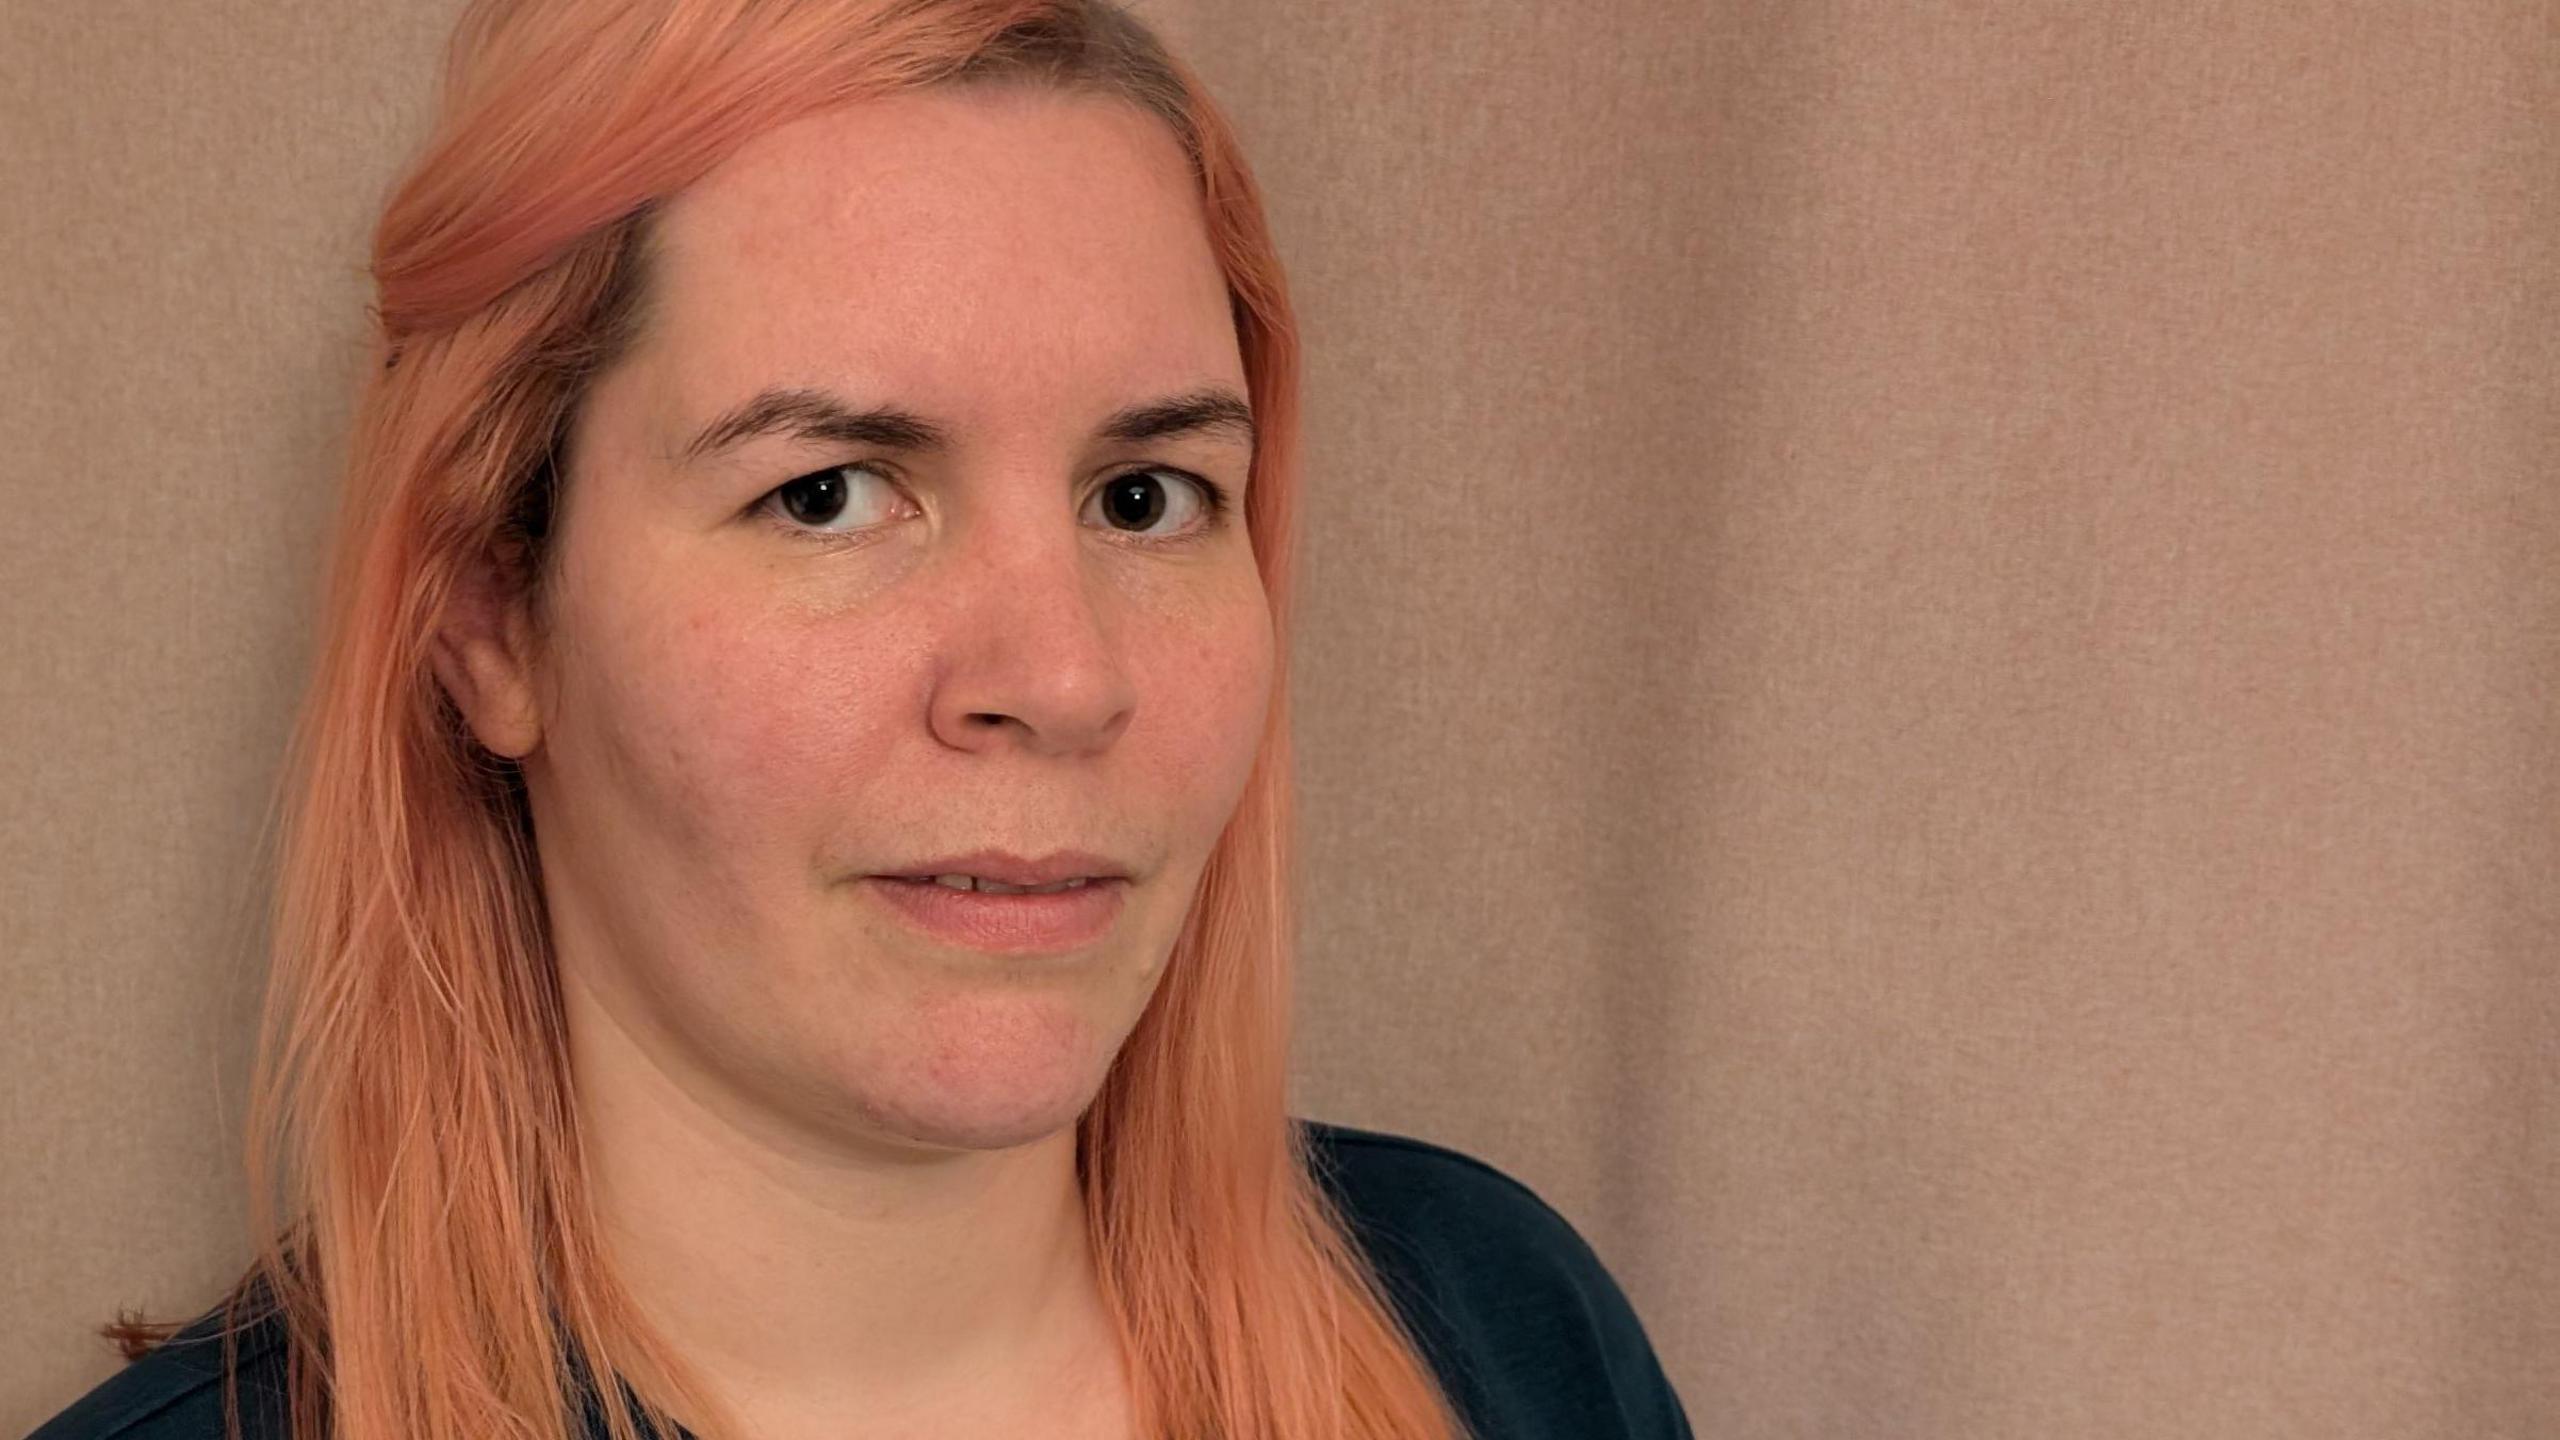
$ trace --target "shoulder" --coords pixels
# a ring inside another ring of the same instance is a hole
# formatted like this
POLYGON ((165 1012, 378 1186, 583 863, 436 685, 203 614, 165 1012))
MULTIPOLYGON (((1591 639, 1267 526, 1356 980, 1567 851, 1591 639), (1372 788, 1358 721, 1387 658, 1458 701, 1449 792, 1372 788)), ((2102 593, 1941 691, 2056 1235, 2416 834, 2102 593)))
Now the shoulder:
POLYGON ((1337 1202, 1393 1299, 1485 1440, 1557 1436, 1690 1440, 1691 1429, 1637 1314, 1613 1276, 1577 1229, 1524 1182, 1474 1156, 1413 1137, 1304 1119, 1311 1168, 1337 1202))
MULTIPOLYGON (((223 1370, 225 1347, 220 1306, 195 1319, 164 1343, 115 1372, 34 1431, 26 1440, 219 1440, 228 1434, 223 1370)), ((284 1338, 280 1323, 271 1318, 244 1328, 235 1339, 239 1403, 244 1440, 278 1440, 285 1435, 284 1338)))

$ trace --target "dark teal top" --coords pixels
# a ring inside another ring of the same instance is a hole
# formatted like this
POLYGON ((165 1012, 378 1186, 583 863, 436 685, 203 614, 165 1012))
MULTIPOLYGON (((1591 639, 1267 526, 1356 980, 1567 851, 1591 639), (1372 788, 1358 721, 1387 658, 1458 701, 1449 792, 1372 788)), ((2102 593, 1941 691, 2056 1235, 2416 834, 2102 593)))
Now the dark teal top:
MULTIPOLYGON (((1579 1232, 1524 1184, 1475 1157, 1415 1138, 1304 1120, 1317 1177, 1339 1201, 1406 1323, 1478 1440, 1694 1440, 1687 1416, 1628 1300, 1579 1232)), ((27 1438, 35 1440, 220 1440, 224 1433, 218 1308, 90 1391, 27 1438)), ((245 1440, 284 1440, 282 1326, 272 1318, 240 1336, 240 1399, 245 1440)), ((605 1435, 589 1403, 590 1435, 605 1435)))

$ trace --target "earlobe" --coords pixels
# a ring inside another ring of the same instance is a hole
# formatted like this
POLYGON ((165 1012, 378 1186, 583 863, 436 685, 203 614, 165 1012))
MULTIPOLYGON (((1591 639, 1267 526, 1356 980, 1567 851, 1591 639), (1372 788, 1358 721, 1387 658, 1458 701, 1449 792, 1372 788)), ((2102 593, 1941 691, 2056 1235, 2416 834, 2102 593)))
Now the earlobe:
POLYGON ((473 566, 462 579, 430 644, 431 660, 438 679, 482 745, 498 756, 519 760, 539 746, 542 733, 524 627, 503 601, 493 573, 485 560, 473 566))

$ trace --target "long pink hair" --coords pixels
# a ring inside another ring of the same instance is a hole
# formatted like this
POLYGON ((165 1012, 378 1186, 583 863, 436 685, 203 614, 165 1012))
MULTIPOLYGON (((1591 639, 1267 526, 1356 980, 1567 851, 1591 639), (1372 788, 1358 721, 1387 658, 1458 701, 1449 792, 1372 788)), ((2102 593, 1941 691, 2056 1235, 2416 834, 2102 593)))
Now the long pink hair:
MULTIPOLYGON (((1225 118, 1189 69, 1109 0, 472 0, 453 35, 436 132, 387 204, 373 243, 379 335, 362 387, 324 586, 318 653, 284 770, 272 955, 246 1150, 255 1258, 224 1301, 226 1352, 252 1320, 282 1321, 297 1440, 565 1440, 579 1419, 563 1397, 590 1373, 646 1378, 708 1440, 734 1432, 682 1360, 641 1322, 597 1247, 569 1091, 565 1035, 520 773, 478 747, 432 674, 428 645, 460 574, 485 555, 541 609, 558 444, 589 376, 615 359, 646 311, 649 219, 655 208, 765 129, 825 108, 914 86, 982 81, 1047 83, 1132 100, 1166 121, 1191 158, 1232 307, 1261 438, 1245 500, 1248 530, 1285 657, 1291 612, 1299 363, 1293 314, 1257 190, 1225 118)), ((1284 664, 1242 798, 1211 857, 1159 988, 1078 1127, 1078 1169, 1103 1286, 1124 1346, 1143 1435, 1230 1440, 1452 1440, 1461 1423, 1320 1184, 1287 1107, 1294 842, 1284 664)), ((676 1429, 659 1400, 607 1383, 598 1398, 613 1436, 676 1429)), ((123 1320, 104 1329, 138 1355, 175 1325, 123 1320)))

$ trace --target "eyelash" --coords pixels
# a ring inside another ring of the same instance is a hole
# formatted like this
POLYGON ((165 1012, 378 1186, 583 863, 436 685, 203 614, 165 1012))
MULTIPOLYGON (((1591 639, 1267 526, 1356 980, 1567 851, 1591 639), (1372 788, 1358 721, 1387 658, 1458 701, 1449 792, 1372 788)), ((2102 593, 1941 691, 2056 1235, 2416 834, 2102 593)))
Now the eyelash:
MULTIPOLYGON (((1177 548, 1201 543, 1226 527, 1232 507, 1225 487, 1198 474, 1173 466, 1151 465, 1124 470, 1102 482, 1106 487, 1134 475, 1167 473, 1189 482, 1203 493, 1205 517, 1190 533, 1161 538, 1128 535, 1134 543, 1160 548, 1177 548)), ((822 546, 837 546, 861 539, 861 532, 828 532, 809 529, 776 512, 779 494, 801 481, 843 470, 869 470, 895 482, 895 472, 874 460, 859 460, 829 466, 793 477, 758 497, 751 507, 752 511, 793 539, 822 546)))

